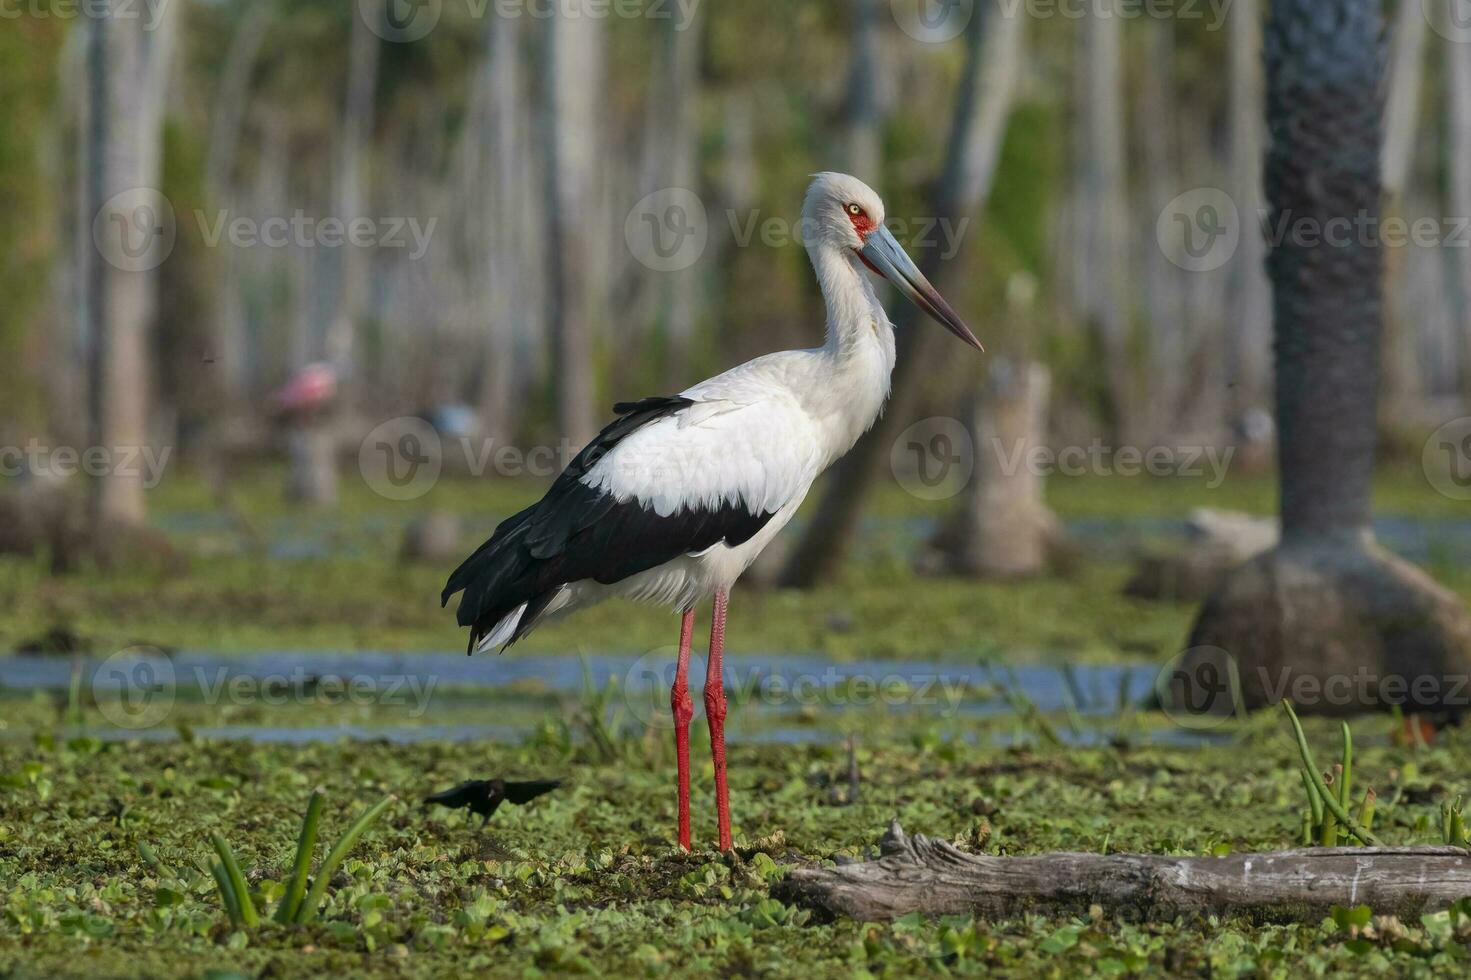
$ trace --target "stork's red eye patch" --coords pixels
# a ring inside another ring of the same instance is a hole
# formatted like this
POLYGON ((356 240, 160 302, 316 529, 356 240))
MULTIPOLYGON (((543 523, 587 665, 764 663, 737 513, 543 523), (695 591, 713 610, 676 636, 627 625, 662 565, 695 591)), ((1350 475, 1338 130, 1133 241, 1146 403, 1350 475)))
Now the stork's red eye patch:
POLYGON ((876 227, 875 223, 862 207, 851 202, 845 209, 854 228, 861 239, 866 238, 876 227))

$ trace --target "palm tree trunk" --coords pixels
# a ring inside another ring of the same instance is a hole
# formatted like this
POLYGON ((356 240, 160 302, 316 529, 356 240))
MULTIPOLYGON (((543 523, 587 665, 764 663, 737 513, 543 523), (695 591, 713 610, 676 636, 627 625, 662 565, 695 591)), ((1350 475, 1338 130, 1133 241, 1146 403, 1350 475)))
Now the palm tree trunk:
MULTIPOLYGON (((1361 536, 1368 529, 1370 484, 1374 459, 1382 302, 1382 251, 1358 238, 1338 247, 1288 236, 1273 248, 1268 262, 1273 280, 1278 382, 1276 387, 1283 537, 1361 536)), ((1333 221, 1380 213, 1381 106, 1378 96, 1380 69, 1378 10, 1374 0, 1277 0, 1269 20, 1267 113, 1271 136, 1265 169, 1272 228, 1305 219, 1323 230, 1333 221), (1347 19, 1333 31, 1340 10, 1347 19), (1332 20, 1308 25, 1332 12, 1332 20)))
MULTIPOLYGON (((1265 184, 1271 228, 1278 229, 1267 263, 1273 285, 1282 536, 1280 546, 1235 569, 1200 611, 1180 676, 1219 674, 1221 649, 1235 659, 1246 704, 1258 706, 1291 696, 1304 711, 1342 715, 1389 703, 1405 703, 1409 710, 1464 711, 1454 679, 1471 668, 1471 620, 1457 598, 1417 569, 1375 547, 1370 526, 1370 486, 1374 463, 1382 307, 1383 255, 1378 242, 1352 232, 1363 217, 1378 218, 1381 201, 1381 27, 1378 0, 1274 0, 1266 32, 1268 146, 1265 184)), ((1185 690, 1171 692, 1176 706, 1188 702, 1185 690)))

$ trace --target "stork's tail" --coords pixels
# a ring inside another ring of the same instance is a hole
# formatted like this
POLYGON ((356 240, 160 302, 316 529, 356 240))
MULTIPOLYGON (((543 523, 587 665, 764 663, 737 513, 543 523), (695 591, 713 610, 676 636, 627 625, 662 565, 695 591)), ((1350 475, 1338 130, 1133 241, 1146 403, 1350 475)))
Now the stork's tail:
POLYGON ((527 509, 502 522, 488 539, 451 574, 441 594, 442 607, 456 592, 463 592, 457 611, 458 625, 470 627, 467 655, 499 647, 502 651, 527 633, 545 608, 546 602, 537 597, 528 599, 525 594, 528 576, 535 562, 519 544, 526 533, 527 509))

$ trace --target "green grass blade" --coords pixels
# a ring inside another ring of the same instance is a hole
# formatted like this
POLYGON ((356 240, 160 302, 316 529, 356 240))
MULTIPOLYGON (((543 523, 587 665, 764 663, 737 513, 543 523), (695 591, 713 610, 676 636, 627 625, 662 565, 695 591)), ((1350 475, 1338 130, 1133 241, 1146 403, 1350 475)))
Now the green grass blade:
POLYGON ((311 795, 300 833, 291 879, 274 915, 274 920, 279 923, 293 922, 305 892, 313 854, 316 844, 320 819, 324 801, 324 792, 318 788, 311 795))
POLYGON ((331 851, 321 866, 311 887, 296 912, 295 921, 299 923, 308 923, 315 917, 316 911, 325 894, 331 876, 364 831, 396 798, 391 794, 367 810, 351 825, 331 851))
MULTIPOLYGON (((1336 817, 1332 810, 1328 810, 1324 815, 1320 836, 1320 845, 1326 847, 1334 847, 1338 845, 1338 825, 1336 817)), ((1335 787, 1337 781, 1335 772, 1330 772, 1324 775, 1323 781, 1329 795, 1337 799, 1335 787)), ((1335 771, 1340 770, 1339 766, 1335 765, 1335 771)))
POLYGON ((240 920, 248 928, 255 928, 259 923, 259 919, 250 896, 247 884, 229 845, 221 835, 215 834, 211 836, 213 845, 236 896, 240 920))
POLYGON ((241 922, 240 907, 235 895, 234 888, 226 871, 221 863, 215 862, 210 867, 210 871, 217 885, 225 911, 232 925, 239 926, 241 922))
POLYGON ((1367 830, 1371 829, 1376 805, 1377 795, 1372 787, 1366 788, 1359 814, 1359 823, 1367 830))
POLYGON ((1322 798, 1325 808, 1333 813, 1336 821, 1366 844, 1374 846, 1381 846, 1381 841, 1350 816, 1347 811, 1329 791, 1323 781, 1321 773, 1313 757, 1300 722, 1289 700, 1284 699, 1281 703, 1293 727, 1303 765, 1322 798))
POLYGON ((1340 804, 1346 808, 1351 805, 1351 777, 1353 754, 1351 731, 1347 722, 1342 722, 1342 773, 1338 788, 1338 796, 1340 804))
POLYGON ((81 704, 81 700, 83 680, 83 672, 80 659, 76 659, 73 663, 69 684, 67 710, 66 714, 68 725, 80 732, 84 727, 84 722, 81 704))
POLYGON ((1323 806, 1316 787, 1306 768, 1302 767, 1299 771, 1308 799, 1312 824, 1315 828, 1323 823, 1323 806))
POLYGON ((137 844, 137 850, 141 859, 160 880, 178 881, 178 879, 171 869, 160 860, 149 844, 140 840, 137 844))

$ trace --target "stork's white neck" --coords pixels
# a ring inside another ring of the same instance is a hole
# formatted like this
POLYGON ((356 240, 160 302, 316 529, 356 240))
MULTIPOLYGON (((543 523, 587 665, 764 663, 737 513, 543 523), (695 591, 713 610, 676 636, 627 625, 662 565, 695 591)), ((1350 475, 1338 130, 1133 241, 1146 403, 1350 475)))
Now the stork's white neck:
POLYGON ((892 329, 872 287, 860 267, 857 259, 847 249, 822 243, 809 251, 826 307, 826 338, 824 349, 836 359, 863 355, 876 337, 887 331, 892 346, 892 329))
POLYGON ((823 376, 810 396, 815 410, 829 424, 835 453, 842 455, 876 419, 889 392, 890 376, 896 359, 893 328, 858 260, 848 248, 820 242, 808 248, 826 307, 826 341, 819 354, 823 376))

